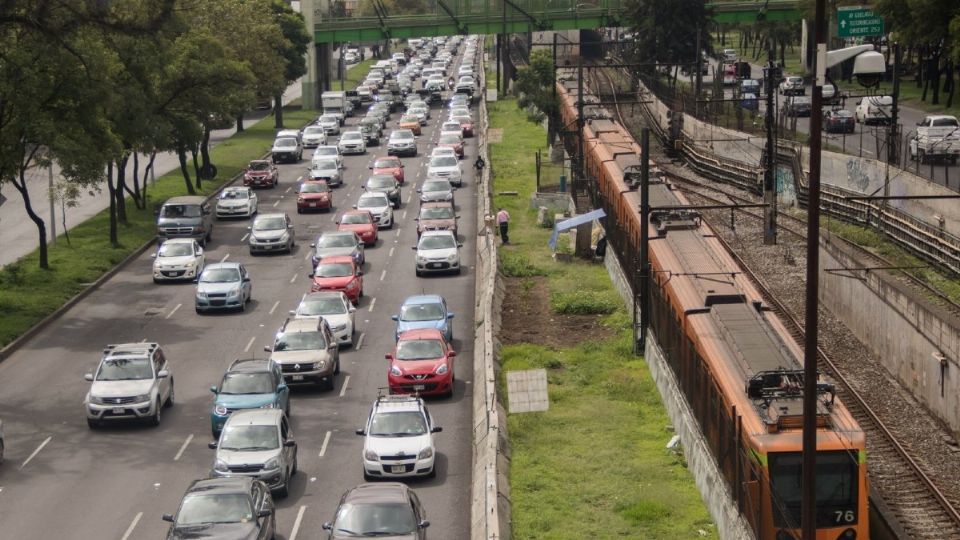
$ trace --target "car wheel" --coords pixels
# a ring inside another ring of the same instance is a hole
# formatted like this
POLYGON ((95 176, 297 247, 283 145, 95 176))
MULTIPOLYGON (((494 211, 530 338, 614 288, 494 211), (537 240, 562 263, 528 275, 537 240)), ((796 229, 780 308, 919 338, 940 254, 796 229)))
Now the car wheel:
POLYGON ((88 418, 87 421, 89 429, 94 430, 98 428, 99 428, 99 423, 97 420, 91 419, 88 418))
POLYGON ((199 307, 195 307, 195 311, 197 314, 201 314, 202 312, 202 311, 199 307))
POLYGON ((368 482, 369 482, 374 480, 375 478, 367 473, 365 469, 365 468, 362 469, 363 479, 368 482))
POLYGON ((460 275, 461 273, 461 267, 458 266, 455 272, 456 275, 460 275))
POLYGON ((174 403, 175 397, 175 387, 173 379, 171 377, 170 393, 165 404, 166 407, 172 407, 174 403))
POLYGON ((158 396, 155 406, 155 414, 151 417, 150 421, 153 426, 159 426, 161 421, 161 414, 162 405, 158 396))
POLYGON ((297 211, 298 214, 303 214, 303 209, 298 208, 297 211))
POLYGON ((242 301, 238 309, 241 313, 246 311, 246 301, 242 301))
POLYGON ((294 461, 290 475, 291 477, 297 474, 298 470, 298 466, 297 459, 295 456, 294 461))
POLYGON ((160 283, 160 279, 159 281, 158 279, 154 277, 153 279, 153 283, 155 284, 159 284, 160 283))
POLYGON ((421 272, 418 268, 415 272, 416 277, 421 277, 421 272))
POLYGON ((340 362, 339 357, 336 361, 334 370, 334 374, 339 374, 340 372, 340 362))
POLYGON ((281 487, 276 490, 276 494, 277 498, 286 498, 289 493, 289 475, 288 477, 281 487))
POLYGON ((0 464, 2 464, 4 459, 4 443, 1 439, 0 442, 0 464))
POLYGON ((431 470, 426 476, 431 479, 436 477, 436 465, 434 465, 431 469, 431 470))
POLYGON ((324 389, 328 391, 333 391, 335 388, 335 384, 334 377, 330 376, 326 381, 324 385, 324 389))

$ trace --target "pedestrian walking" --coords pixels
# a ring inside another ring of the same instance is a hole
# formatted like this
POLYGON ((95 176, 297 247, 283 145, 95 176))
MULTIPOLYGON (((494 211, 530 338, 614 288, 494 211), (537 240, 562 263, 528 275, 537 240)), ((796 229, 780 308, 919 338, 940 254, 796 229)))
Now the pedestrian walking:
POLYGON ((500 232, 501 239, 503 244, 509 244, 508 232, 510 216, 508 212, 500 206, 499 208, 496 217, 500 232))

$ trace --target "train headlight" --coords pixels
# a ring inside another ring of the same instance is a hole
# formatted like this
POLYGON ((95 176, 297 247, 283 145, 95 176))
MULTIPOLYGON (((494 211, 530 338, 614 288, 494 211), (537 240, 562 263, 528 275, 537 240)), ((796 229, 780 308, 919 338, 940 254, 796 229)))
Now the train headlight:
POLYGON ((856 532, 853 528, 849 528, 844 530, 838 538, 838 540, 855 540, 857 536, 856 532))

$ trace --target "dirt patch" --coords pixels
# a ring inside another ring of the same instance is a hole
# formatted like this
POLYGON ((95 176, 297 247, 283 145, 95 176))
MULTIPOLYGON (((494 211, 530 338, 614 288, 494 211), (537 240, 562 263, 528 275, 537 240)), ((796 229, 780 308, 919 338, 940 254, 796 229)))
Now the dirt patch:
POLYGON ((500 340, 502 344, 507 345, 522 343, 530 343, 559 349, 573 347, 585 340, 598 340, 613 336, 614 332, 600 323, 604 315, 560 315, 551 311, 548 281, 545 277, 515 278, 506 277, 504 281, 506 293, 502 303, 500 340))

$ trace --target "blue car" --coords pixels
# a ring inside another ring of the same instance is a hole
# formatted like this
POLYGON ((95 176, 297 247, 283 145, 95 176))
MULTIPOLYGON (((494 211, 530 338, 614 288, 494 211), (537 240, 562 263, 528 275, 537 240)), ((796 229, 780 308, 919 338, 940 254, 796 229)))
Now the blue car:
POLYGON ((401 306, 399 314, 391 317, 396 322, 395 339, 403 332, 416 329, 436 329, 443 333, 447 342, 451 343, 453 339, 453 332, 452 321, 454 314, 448 310, 446 303, 442 296, 436 295, 419 295, 408 297, 401 306))
POLYGON ((210 391, 216 395, 211 413, 211 427, 214 438, 218 438, 223 427, 230 415, 237 410, 261 408, 281 408, 289 418, 290 411, 289 390, 283 379, 281 369, 272 359, 260 359, 238 359, 231 364, 219 385, 211 386, 210 391))

